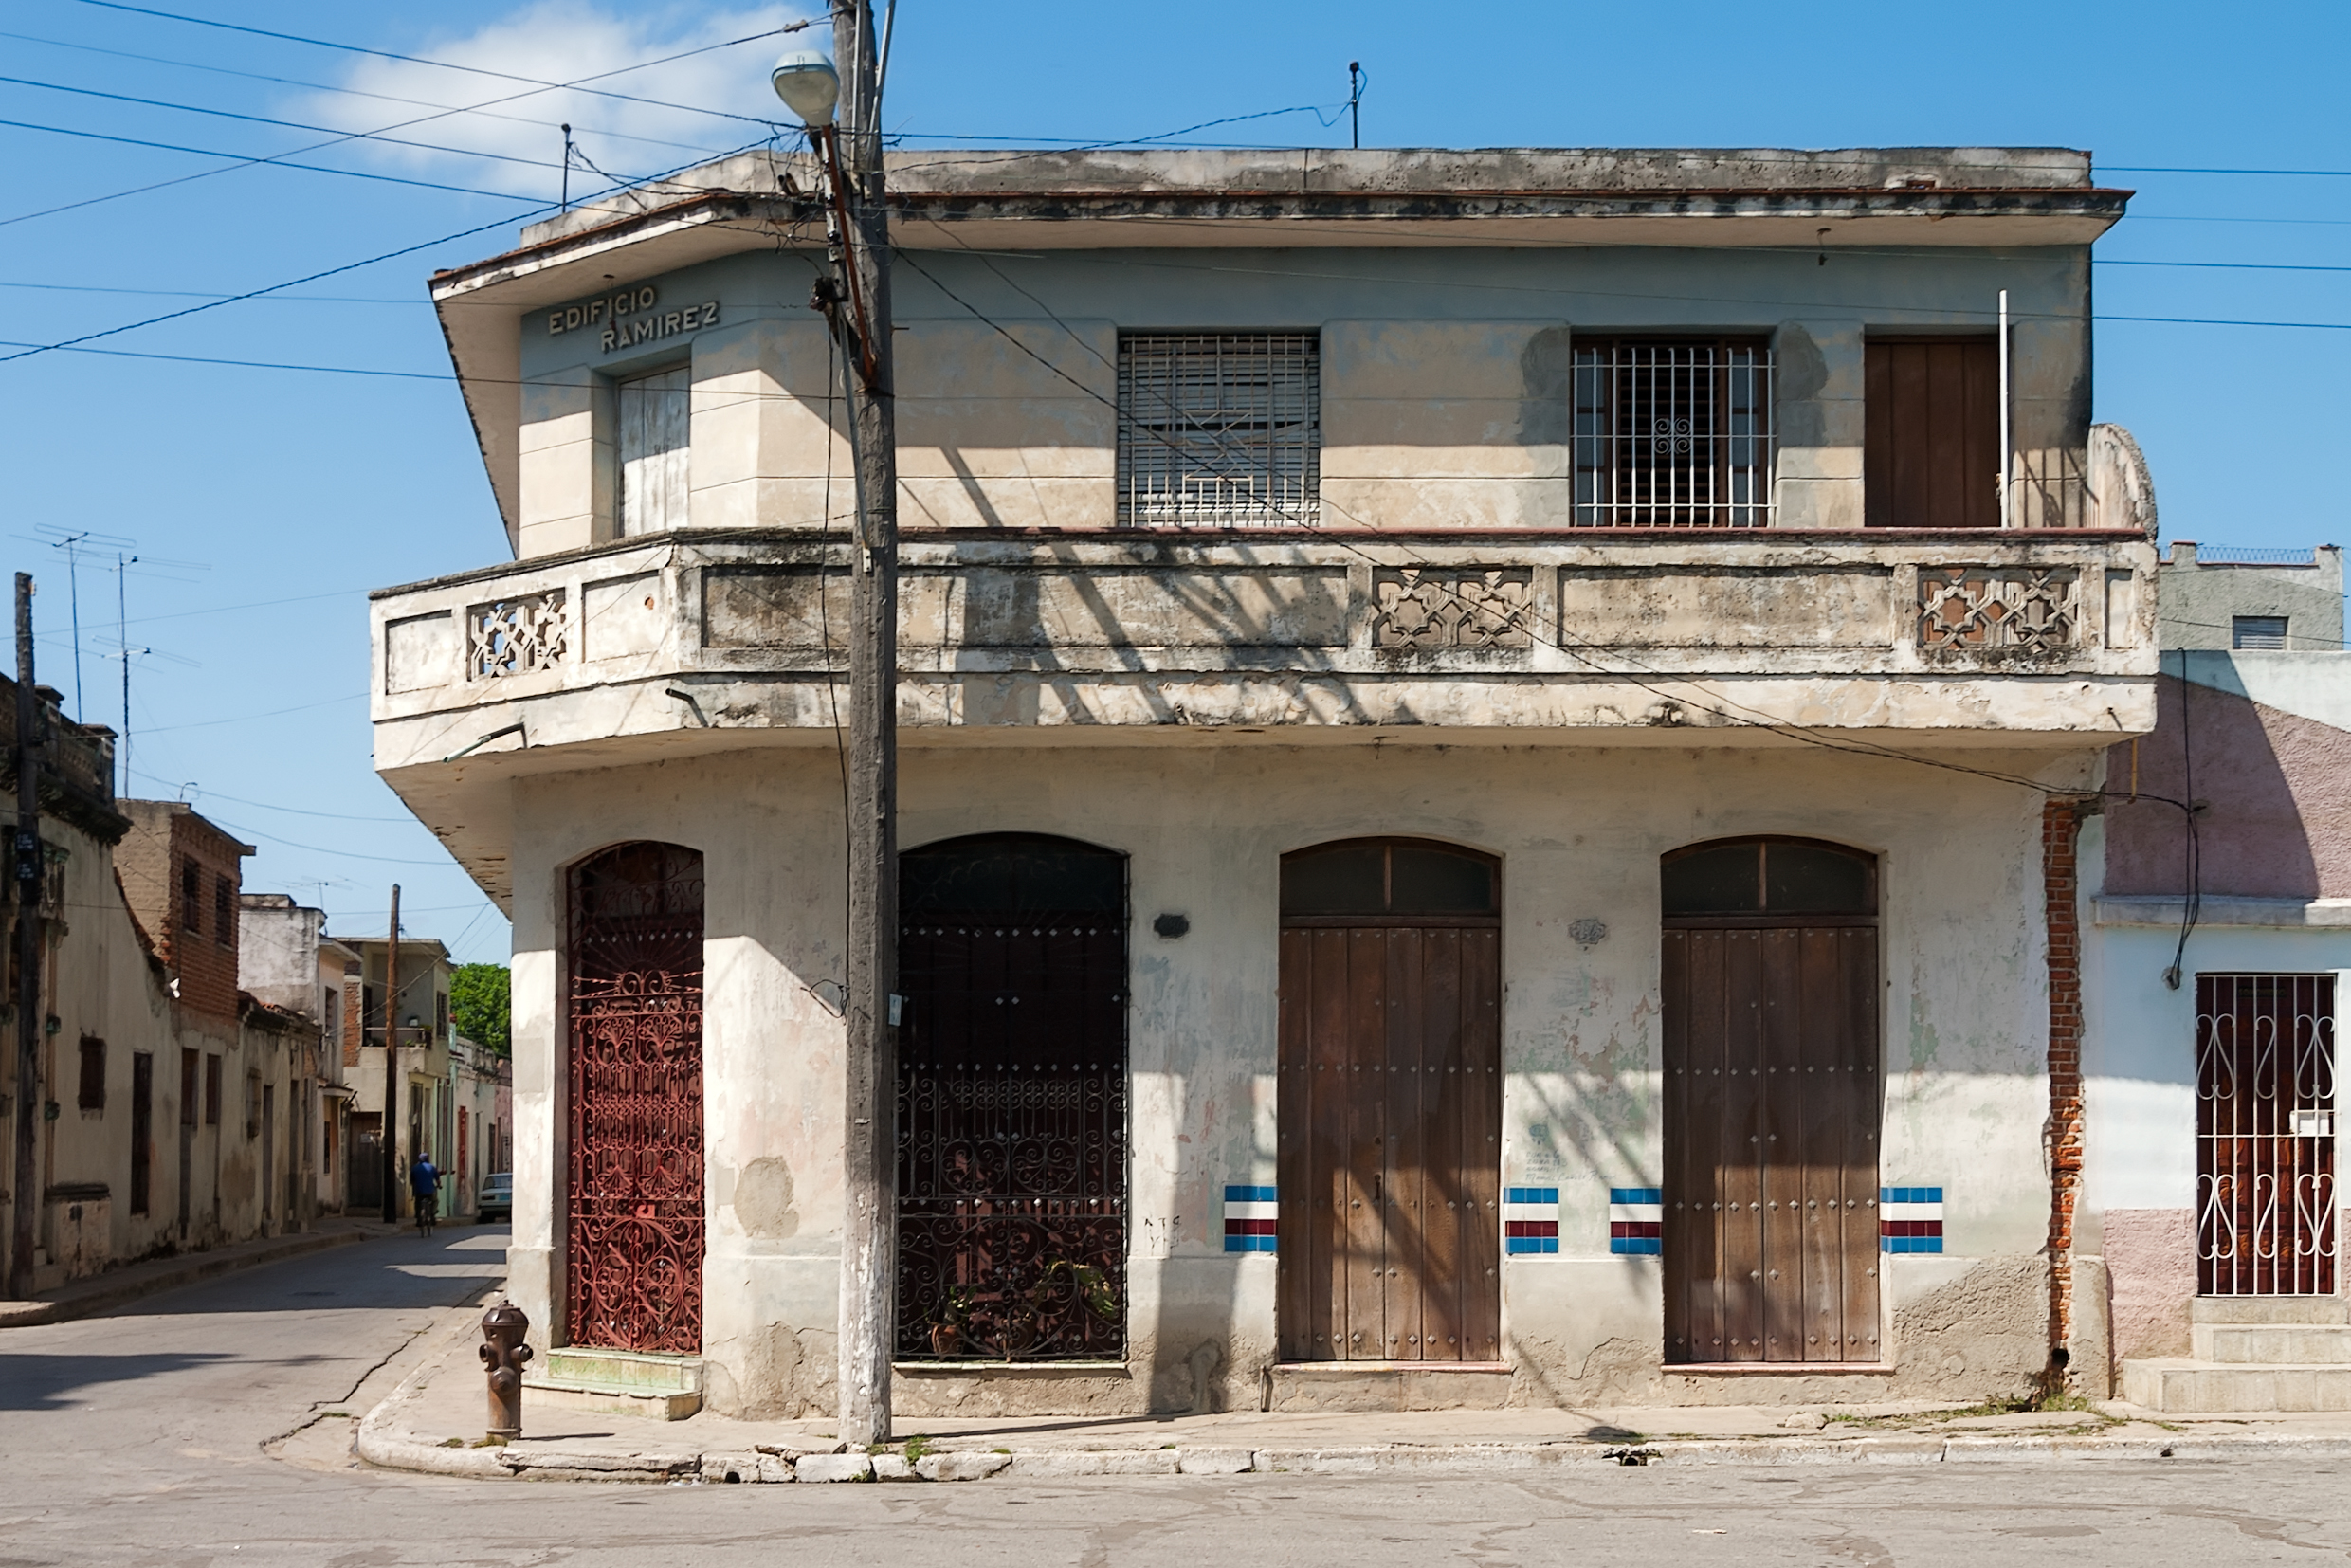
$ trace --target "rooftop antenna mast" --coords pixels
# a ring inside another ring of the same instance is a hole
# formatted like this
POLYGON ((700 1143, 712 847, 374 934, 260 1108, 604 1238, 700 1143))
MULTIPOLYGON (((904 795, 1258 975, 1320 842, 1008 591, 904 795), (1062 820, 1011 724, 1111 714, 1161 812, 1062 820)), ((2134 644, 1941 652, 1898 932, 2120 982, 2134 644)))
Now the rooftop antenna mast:
POLYGON ((90 531, 83 530, 52 541, 52 547, 64 549, 68 562, 69 604, 75 683, 75 711, 77 719, 86 720, 87 710, 85 705, 82 671, 82 664, 78 605, 78 544, 91 538, 90 531))
POLYGON ((568 211, 568 191, 569 175, 573 163, 574 147, 571 123, 565 122, 560 127, 564 135, 564 147, 561 181, 561 210, 568 211))
POLYGON ((1347 105, 1351 123, 1351 148, 1359 149, 1359 105, 1363 83, 1360 62, 1351 61, 1348 67, 1350 75, 1350 99, 1347 105))
POLYGON ((118 552, 118 655, 121 661, 121 728, 117 749, 119 765, 118 796, 131 799, 135 793, 131 778, 131 678, 133 658, 152 651, 145 647, 135 648, 127 643, 127 566, 138 560, 139 556, 118 552))

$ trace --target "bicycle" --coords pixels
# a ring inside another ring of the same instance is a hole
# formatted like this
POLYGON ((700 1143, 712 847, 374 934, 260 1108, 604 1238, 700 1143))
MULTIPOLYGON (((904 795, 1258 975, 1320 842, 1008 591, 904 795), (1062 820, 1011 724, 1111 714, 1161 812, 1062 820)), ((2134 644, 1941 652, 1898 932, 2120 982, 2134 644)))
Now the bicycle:
POLYGON ((437 1203, 437 1194, 419 1194, 415 1198, 417 1231, 421 1237, 430 1237, 435 1233, 437 1203))

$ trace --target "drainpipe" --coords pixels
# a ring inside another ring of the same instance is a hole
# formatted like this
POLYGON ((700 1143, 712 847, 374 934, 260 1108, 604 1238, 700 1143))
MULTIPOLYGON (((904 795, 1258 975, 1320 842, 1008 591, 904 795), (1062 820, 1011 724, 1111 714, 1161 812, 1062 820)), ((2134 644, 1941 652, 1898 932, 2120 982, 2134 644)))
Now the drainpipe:
POLYGON ((1998 295, 1999 464, 1999 526, 2004 529, 2012 527, 2013 449, 2012 414, 2012 376, 2008 290, 2002 288, 1998 295))

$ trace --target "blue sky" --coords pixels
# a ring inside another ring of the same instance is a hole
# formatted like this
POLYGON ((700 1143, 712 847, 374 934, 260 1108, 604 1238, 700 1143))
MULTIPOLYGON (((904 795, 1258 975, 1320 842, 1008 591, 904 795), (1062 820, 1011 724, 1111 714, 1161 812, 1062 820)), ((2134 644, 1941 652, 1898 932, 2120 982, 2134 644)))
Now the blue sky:
MULTIPOLYGON (((9 564, 39 575, 43 678, 77 696, 64 532, 92 531, 80 569, 82 714, 120 724, 120 642, 134 646, 133 783, 139 794, 186 797, 259 847, 246 884, 324 903, 346 932, 380 930, 388 884, 403 883, 406 927, 450 940, 465 958, 503 958, 507 926, 370 770, 365 591, 503 558, 506 547, 422 286, 428 271, 505 249, 519 217, 555 192, 566 119, 595 166, 627 177, 762 139, 773 40, 707 51, 597 84, 704 113, 578 93, 537 93, 487 71, 564 82, 759 32, 800 13, 793 8, 184 0, 179 15, 473 66, 463 72, 220 28, 84 0, 17 0, 0 19, 0 143, 11 176, 0 204, 0 339, 35 345, 123 325, 399 250, 407 255, 91 343, 116 354, 46 353, 0 364, 9 446, 9 564), (429 116, 394 135, 428 148, 355 140, 298 155, 337 174, 202 155, 272 156, 429 116), (133 540, 126 634, 116 630, 115 539, 133 540), (408 374, 330 374, 126 356, 252 360, 408 374)), ((2096 417, 2130 426, 2154 465, 2166 537, 2278 548, 2344 540, 2339 454, 2351 330, 2195 325, 2137 317, 2351 324, 2351 175, 2153 171, 2351 171, 2351 133, 2339 110, 2351 9, 2339 5, 2095 8, 2054 4, 1604 7, 1333 3, 972 6, 904 0, 891 66, 886 119, 903 136, 1121 140, 1273 110, 1186 139, 1343 145, 1347 61, 1366 64, 1365 145, 2069 145, 2096 151, 2105 182, 2137 189, 2132 216, 2099 246, 2096 417)))

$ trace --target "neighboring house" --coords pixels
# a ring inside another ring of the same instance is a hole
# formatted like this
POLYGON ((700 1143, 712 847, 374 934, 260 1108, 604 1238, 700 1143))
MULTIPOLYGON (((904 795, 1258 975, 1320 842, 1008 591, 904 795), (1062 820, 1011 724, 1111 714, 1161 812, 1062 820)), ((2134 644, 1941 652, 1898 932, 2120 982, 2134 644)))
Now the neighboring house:
POLYGON ((2351 1396, 2351 1344, 2340 1294, 2334 1056, 2351 973, 2351 653, 2344 652, 2342 553, 2324 545, 2304 559, 2267 552, 2203 550, 2179 540, 2160 570, 2161 668, 2155 732, 2107 753, 2105 810, 2083 832, 2087 1187, 2074 1244, 2110 1277, 2114 1372, 2124 1396, 2172 1411, 2336 1407, 2351 1396), (2294 1366, 2291 1390, 2272 1378, 2278 1364, 2294 1366))
MULTIPOLYGON (((454 1034, 449 1012, 450 955, 437 939, 404 937, 399 943, 398 996, 389 1022, 396 1031, 398 1095, 391 1126, 399 1213, 414 1212, 406 1175, 420 1151, 430 1154, 436 1165, 447 1168, 455 1153, 456 1107, 451 1064, 454 1034)), ((347 1158, 348 1202, 355 1212, 382 1212, 386 1076, 385 1052, 389 945, 382 938, 339 937, 337 940, 357 959, 357 1023, 345 1032, 344 1079, 351 1091, 347 1158)), ((450 1213, 445 1195, 440 1212, 450 1213)))
POLYGON ((511 1139, 511 1070, 508 1062, 476 1041, 455 1035, 450 1051, 454 1132, 444 1212, 467 1219, 477 1215, 483 1176, 507 1170, 511 1139))
MULTIPOLYGON (((896 153, 891 158, 902 560, 896 1406, 902 1413, 1979 1397, 2023 1392, 2108 1356, 2102 1302, 2076 1303, 2072 1167, 2050 1168, 2044 1136, 2078 1118, 2074 826, 2112 745, 2156 725, 2153 487, 2127 434, 2091 424, 2090 246, 2125 209, 2073 151, 896 153)), ((855 497, 826 328, 804 304, 826 234, 810 161, 757 153, 529 228, 518 250, 435 276, 432 287, 515 559, 375 594, 373 716, 379 771, 512 919, 517 1207, 510 1285, 538 1340, 662 1354, 723 1413, 795 1415, 832 1407, 843 1184, 844 783, 838 752, 855 497)))
MULTIPOLYGON (((301 1228, 313 1210, 297 1110, 315 1099, 317 1034, 310 1021, 238 990, 240 865, 248 848, 180 803, 116 799, 111 731, 66 719, 54 690, 37 687, 46 738, 40 835, 48 873, 41 911, 48 957, 44 972, 37 1195, 0 1190, 1 1216, 23 1195, 40 1204, 35 1280, 45 1289, 126 1261, 301 1228)), ((11 1186, 18 1062, 12 1014, 0 1049, 0 1103, 10 1156, 0 1167, 0 1189, 11 1186)), ((0 734, 7 743, 5 786, 13 799, 17 763, 14 684, 0 678, 0 734)), ((10 949, 17 910, 13 880, 7 890, 10 949)), ((0 1226, 0 1255, 13 1232, 0 1226)))
POLYGON ((300 1121, 302 1168, 314 1210, 324 1212, 342 1212, 348 1174, 346 1112, 351 1094, 343 1056, 347 975, 357 963, 357 955, 325 933, 326 914, 282 894, 245 894, 242 899, 240 977, 245 990, 258 1000, 303 1017, 318 1036, 319 1071, 300 1121))
POLYGON ((119 803, 132 827, 114 853, 124 900, 154 949, 173 1003, 177 1124, 160 1136, 166 1163, 175 1165, 176 1217, 182 1245, 203 1245, 298 1227, 315 1212, 305 1177, 310 1104, 319 1072, 319 1024, 302 1014, 258 1000, 241 989, 242 858, 255 852, 182 802, 127 800, 119 803))

